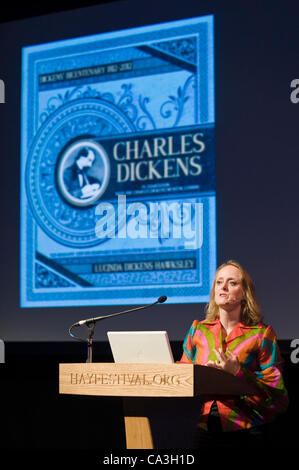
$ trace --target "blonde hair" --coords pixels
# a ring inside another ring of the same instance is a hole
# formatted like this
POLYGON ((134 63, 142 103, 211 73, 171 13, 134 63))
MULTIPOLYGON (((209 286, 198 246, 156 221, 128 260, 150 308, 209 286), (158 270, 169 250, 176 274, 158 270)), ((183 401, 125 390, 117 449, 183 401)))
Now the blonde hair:
POLYGON ((244 298, 241 303, 241 312, 240 321, 244 324, 248 326, 252 326, 258 323, 263 321, 262 317, 262 313, 256 296, 254 284, 250 276, 245 270, 238 262, 233 260, 230 260, 223 264, 217 269, 210 294, 210 299, 209 303, 206 308, 206 320, 211 321, 219 318, 219 309, 215 301, 215 284, 218 272, 223 268, 227 266, 234 266, 240 271, 241 275, 241 280, 244 294, 244 298))

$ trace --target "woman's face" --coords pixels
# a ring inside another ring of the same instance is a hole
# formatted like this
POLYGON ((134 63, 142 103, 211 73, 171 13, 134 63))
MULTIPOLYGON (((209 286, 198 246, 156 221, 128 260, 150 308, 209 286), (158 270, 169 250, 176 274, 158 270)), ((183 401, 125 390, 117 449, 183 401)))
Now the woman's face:
POLYGON ((219 270, 216 276, 215 283, 214 293, 215 297, 215 302, 220 308, 232 310, 240 305, 244 295, 242 284, 242 279, 240 270, 234 266, 228 265, 219 270))

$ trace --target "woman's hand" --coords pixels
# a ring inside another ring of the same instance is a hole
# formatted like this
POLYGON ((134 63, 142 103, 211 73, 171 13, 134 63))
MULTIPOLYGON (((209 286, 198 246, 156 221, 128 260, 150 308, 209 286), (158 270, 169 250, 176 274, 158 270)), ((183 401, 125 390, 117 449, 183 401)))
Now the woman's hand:
POLYGON ((213 350, 218 358, 218 362, 214 361, 209 361, 204 365, 208 366, 213 367, 220 369, 221 369, 234 375, 236 375, 240 368, 240 364, 237 356, 228 350, 229 356, 228 358, 221 349, 218 352, 215 348, 213 350))

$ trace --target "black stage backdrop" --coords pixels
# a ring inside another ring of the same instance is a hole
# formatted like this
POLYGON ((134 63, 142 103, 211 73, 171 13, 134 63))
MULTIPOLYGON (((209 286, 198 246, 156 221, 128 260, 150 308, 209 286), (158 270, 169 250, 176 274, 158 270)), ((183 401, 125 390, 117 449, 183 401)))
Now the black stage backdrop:
MULTIPOLYGON (((297 202, 298 146, 297 130, 299 105, 291 101, 291 82, 297 78, 298 40, 297 16, 299 7, 292 2, 256 2, 218 1, 196 2, 187 0, 183 2, 153 1, 146 4, 138 2, 109 2, 102 5, 39 16, 23 20, 2 22, 0 26, 1 54, 0 75, 5 84, 5 104, 0 104, 0 120, 2 157, 1 240, 2 251, 0 332, 4 341, 65 341, 69 339, 68 326, 77 320, 121 310, 120 306, 82 307, 20 308, 20 233, 20 177, 21 47, 64 39, 210 14, 214 14, 215 79, 215 143, 217 214, 217 265, 232 257, 244 265, 255 281, 259 300, 263 309, 266 322, 272 324, 281 340, 299 337, 299 327, 297 311, 298 257, 297 243, 298 233, 297 202)), ((110 320, 97 329, 96 340, 106 340, 106 331, 113 329, 167 330, 171 340, 182 340, 193 318, 204 318, 204 304, 170 304, 164 303, 149 311, 110 320)), ((49 11, 27 7, 27 15, 49 11)), ((14 14, 24 16, 24 10, 16 10, 14 14)))

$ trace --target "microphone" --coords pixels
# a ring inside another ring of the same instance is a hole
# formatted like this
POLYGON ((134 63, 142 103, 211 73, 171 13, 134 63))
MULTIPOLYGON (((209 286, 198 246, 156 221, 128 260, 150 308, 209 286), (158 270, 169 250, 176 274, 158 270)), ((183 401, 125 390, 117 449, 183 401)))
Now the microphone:
POLYGON ((102 316, 90 318, 83 320, 81 320, 75 323, 69 328, 69 332, 71 332, 72 328, 75 327, 86 325, 87 327, 91 324, 94 324, 99 321, 102 320, 112 317, 120 315, 139 310, 149 308, 153 306, 158 303, 163 303, 167 300, 167 296, 160 296, 156 301, 151 304, 149 304, 123 311, 110 314, 102 316))

